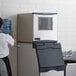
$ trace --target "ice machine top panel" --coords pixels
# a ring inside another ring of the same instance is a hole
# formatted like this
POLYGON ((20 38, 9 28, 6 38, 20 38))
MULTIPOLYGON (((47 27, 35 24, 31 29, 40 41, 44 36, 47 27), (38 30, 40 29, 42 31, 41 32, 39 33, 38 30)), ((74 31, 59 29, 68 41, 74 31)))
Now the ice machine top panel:
POLYGON ((43 13, 33 12, 32 14, 44 15, 57 15, 57 13, 43 13))

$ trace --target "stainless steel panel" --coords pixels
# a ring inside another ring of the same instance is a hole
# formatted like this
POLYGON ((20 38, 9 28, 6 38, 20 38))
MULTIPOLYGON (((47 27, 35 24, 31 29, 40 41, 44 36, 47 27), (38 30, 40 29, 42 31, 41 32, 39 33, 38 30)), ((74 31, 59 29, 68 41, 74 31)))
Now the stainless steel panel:
POLYGON ((27 42, 32 42, 33 38, 33 15, 31 14, 18 14, 17 19, 17 37, 18 41, 27 42))
POLYGON ((32 47, 32 44, 30 43, 31 44, 27 43, 19 43, 18 46, 19 44, 18 51, 18 76, 39 76, 38 67, 36 55, 35 51, 32 47))

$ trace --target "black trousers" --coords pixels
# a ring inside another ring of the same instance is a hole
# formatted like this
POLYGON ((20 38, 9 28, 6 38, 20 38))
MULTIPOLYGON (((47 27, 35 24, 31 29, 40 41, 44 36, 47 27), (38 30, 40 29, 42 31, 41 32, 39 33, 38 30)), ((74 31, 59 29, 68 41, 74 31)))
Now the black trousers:
POLYGON ((8 57, 5 57, 1 59, 4 61, 4 62, 6 66, 8 74, 8 76, 12 76, 11 65, 10 67, 10 62, 8 57))

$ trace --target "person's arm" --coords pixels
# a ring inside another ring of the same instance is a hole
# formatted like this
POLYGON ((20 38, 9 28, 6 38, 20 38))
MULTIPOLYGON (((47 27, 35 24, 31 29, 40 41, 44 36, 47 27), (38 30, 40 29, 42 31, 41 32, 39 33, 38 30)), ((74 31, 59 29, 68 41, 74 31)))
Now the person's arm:
POLYGON ((14 35, 12 31, 8 34, 11 35, 14 40, 14 43, 16 43, 16 37, 15 39, 14 35))

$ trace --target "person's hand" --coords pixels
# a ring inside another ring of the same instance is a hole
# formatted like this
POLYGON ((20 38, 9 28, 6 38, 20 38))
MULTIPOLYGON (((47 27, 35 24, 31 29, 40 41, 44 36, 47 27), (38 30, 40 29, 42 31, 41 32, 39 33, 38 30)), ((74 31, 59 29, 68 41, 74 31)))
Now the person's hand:
POLYGON ((14 36, 13 31, 12 31, 8 34, 11 35, 14 40, 14 43, 16 43, 16 38, 14 36))
POLYGON ((13 31, 9 31, 11 32, 8 34, 13 35, 13 31))

